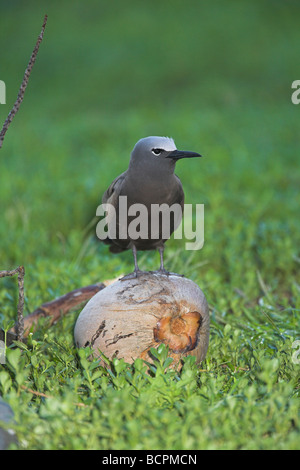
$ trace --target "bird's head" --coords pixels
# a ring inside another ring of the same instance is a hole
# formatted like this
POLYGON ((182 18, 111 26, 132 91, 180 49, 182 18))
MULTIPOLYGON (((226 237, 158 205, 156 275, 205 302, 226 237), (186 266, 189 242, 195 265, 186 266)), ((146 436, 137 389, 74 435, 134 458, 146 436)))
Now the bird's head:
POLYGON ((174 171, 175 164, 177 160, 184 158, 201 157, 201 155, 195 152, 177 150, 176 146, 173 139, 168 137, 150 136, 139 140, 134 147, 131 155, 130 166, 144 166, 144 168, 156 168, 161 171, 174 171))

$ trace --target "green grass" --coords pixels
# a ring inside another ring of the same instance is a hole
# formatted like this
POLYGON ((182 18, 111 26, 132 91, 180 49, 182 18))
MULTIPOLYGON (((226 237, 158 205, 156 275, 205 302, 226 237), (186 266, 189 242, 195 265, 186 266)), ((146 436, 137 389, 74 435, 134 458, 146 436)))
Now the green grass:
MULTIPOLYGON (((7 105, 0 105, 0 123, 4 121, 14 101, 45 12, 49 15, 48 25, 22 106, 8 131, 0 155, 0 270, 25 265, 26 314, 45 302, 78 287, 113 278, 132 269, 132 253, 110 254, 106 246, 97 243, 89 226, 104 190, 115 176, 126 169, 131 149, 139 138, 149 135, 171 135, 179 148, 199 151, 204 159, 177 163, 177 173, 183 182, 187 203, 205 203, 205 245, 201 251, 187 252, 182 240, 170 240, 166 246, 166 266, 191 278, 204 290, 211 308, 211 333, 208 354, 200 370, 188 357, 181 372, 164 369, 166 350, 161 350, 151 375, 147 374, 140 360, 132 366, 114 361, 107 372, 86 360, 87 354, 74 348, 73 329, 79 311, 73 312, 50 329, 44 323, 25 348, 7 351, 7 364, 0 367, 0 392, 13 409, 21 449, 299 449, 299 365, 292 360, 294 342, 299 336, 300 303, 299 138, 300 107, 291 104, 291 82, 300 78, 299 61, 300 35, 298 21, 300 8, 297 2, 270 2, 203 1, 101 2, 91 1, 87 7, 81 2, 30 2, 3 1, 1 6, 0 51, 0 77, 7 85, 7 105)), ((15 278, 0 279, 0 322, 16 318, 17 289, 15 278)), ((144 269, 156 269, 159 261, 158 253, 143 253, 138 260, 144 269)))

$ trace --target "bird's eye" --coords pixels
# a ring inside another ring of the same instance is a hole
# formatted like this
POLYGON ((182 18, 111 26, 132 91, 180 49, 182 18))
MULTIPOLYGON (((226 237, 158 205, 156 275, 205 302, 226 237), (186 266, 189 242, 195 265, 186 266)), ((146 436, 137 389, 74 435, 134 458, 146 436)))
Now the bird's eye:
POLYGON ((153 148, 152 151, 153 154, 157 156, 161 154, 160 153, 164 150, 163 149, 157 148, 153 148))

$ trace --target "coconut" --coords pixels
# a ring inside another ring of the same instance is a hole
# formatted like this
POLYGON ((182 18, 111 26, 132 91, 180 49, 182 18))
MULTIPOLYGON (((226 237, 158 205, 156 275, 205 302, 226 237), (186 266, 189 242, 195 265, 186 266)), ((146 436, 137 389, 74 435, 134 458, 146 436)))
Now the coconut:
POLYGON ((196 356, 197 364, 204 360, 207 352, 209 340, 209 310, 205 296, 200 287, 190 279, 176 275, 167 275, 159 273, 140 274, 137 278, 117 281, 100 291, 90 299, 81 312, 76 323, 74 333, 76 347, 91 347, 94 351, 94 355, 101 357, 100 351, 110 359, 115 357, 122 358, 127 362, 131 363, 138 358, 151 360, 150 348, 157 348, 162 342, 169 347, 169 355, 177 364, 183 356, 190 355, 196 356))

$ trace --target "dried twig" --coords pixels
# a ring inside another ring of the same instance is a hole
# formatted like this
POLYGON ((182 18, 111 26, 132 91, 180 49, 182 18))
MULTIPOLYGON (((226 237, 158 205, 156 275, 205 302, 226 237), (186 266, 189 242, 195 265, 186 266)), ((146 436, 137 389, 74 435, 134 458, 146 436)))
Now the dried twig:
POLYGON ((115 281, 115 279, 111 280, 107 280, 102 283, 98 283, 93 285, 89 285, 72 291, 49 302, 43 304, 28 315, 23 318, 24 298, 24 277, 25 271, 23 265, 13 270, 7 271, 0 271, 0 277, 12 276, 18 274, 19 297, 18 312, 18 321, 4 336, 4 330, 0 329, 0 340, 4 340, 5 335, 8 346, 16 340, 22 340, 26 338, 30 332, 34 330, 37 325, 39 319, 45 317, 49 317, 50 325, 54 323, 70 311, 85 303, 98 292, 115 281))
MULTIPOLYGON (((26 391, 36 396, 38 396, 44 398, 53 398, 53 397, 44 393, 36 391, 25 386, 26 385, 21 385, 21 388, 26 391)), ((81 402, 75 402, 74 405, 80 407, 88 407, 91 405, 87 405, 81 402)))
POLYGON ((45 15, 40 35, 38 37, 36 44, 32 53, 21 84, 17 98, 12 109, 3 125, 3 127, 0 133, 0 149, 3 143, 4 137, 7 131, 9 126, 19 109, 24 97, 25 92, 29 79, 30 75, 38 53, 39 47, 42 41, 47 21, 47 15, 45 15))
MULTIPOLYGON (((24 337, 27 337, 30 331, 32 326, 35 326, 40 318, 49 317, 50 321, 50 325, 56 322, 59 318, 75 308, 88 301, 94 295, 105 287, 105 283, 98 283, 100 284, 90 285, 74 290, 60 297, 49 302, 45 303, 24 318, 24 337)), ((15 327, 14 329, 9 331, 15 331, 15 327)))
POLYGON ((0 278, 5 277, 12 276, 18 274, 18 287, 19 291, 18 310, 18 318, 17 323, 15 328, 16 334, 18 340, 22 340, 24 333, 24 319, 23 315, 24 305, 24 282, 25 270, 23 266, 19 266, 19 267, 13 270, 6 270, 0 271, 0 278))
POLYGON ((0 278, 5 277, 14 276, 12 275, 18 274, 18 272, 19 268, 17 268, 13 270, 4 270, 0 271, 0 278))
POLYGON ((24 323, 25 330, 24 337, 28 336, 31 327, 36 325, 40 317, 49 317, 51 325, 68 312, 77 308, 81 305, 85 303, 90 299, 98 292, 106 287, 116 281, 116 279, 110 279, 102 282, 76 289, 49 302, 43 304, 30 314, 24 318, 25 324, 24 323))
POLYGON ((25 270, 23 266, 18 267, 18 285, 19 291, 18 310, 17 331, 17 336, 18 340, 22 340, 23 339, 24 331, 24 319, 23 315, 24 305, 24 282, 25 270))

